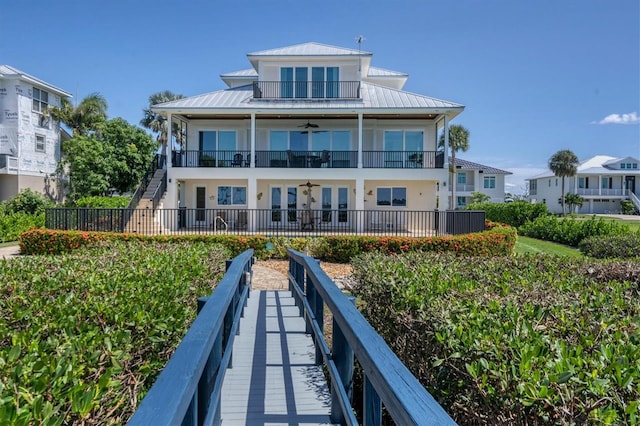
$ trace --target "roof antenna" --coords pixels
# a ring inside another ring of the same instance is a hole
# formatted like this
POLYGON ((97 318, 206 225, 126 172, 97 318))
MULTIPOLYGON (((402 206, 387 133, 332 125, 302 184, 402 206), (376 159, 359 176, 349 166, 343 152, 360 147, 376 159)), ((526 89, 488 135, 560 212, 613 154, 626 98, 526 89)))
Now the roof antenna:
POLYGON ((358 44, 359 61, 358 66, 358 73, 361 79, 361 48, 362 42, 366 39, 361 35, 360 35, 356 37, 356 41, 358 44))

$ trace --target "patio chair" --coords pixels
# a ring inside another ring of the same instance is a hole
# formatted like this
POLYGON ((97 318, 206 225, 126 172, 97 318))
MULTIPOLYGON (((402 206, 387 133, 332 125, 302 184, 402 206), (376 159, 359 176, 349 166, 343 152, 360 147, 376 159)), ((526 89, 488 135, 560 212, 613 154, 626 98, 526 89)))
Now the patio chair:
POLYGON ((246 229, 248 224, 247 217, 247 211, 238 211, 237 216, 237 220, 235 225, 235 229, 246 229))
POLYGON ((250 167, 251 163, 251 154, 247 154, 247 155, 244 165, 246 167, 250 167))
POLYGON ((241 167, 243 163, 243 154, 239 153, 236 153, 234 156, 232 161, 231 164, 234 167, 241 167))
POLYGON ((301 230, 313 230, 315 221, 314 220, 313 213, 310 211, 302 211, 301 216, 300 224, 301 226, 301 230))

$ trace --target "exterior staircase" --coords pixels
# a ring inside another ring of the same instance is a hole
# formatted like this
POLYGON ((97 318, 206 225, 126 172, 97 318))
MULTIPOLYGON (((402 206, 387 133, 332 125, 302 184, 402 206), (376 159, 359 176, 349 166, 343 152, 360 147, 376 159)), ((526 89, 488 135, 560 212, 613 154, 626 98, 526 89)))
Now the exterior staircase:
POLYGON ((630 201, 633 203, 635 210, 634 209, 634 214, 640 214, 640 198, 634 193, 629 190, 628 192, 630 201))
POLYGON ((164 157, 157 155, 147 171, 133 197, 128 207, 128 219, 124 231, 128 233, 155 234, 162 234, 167 232, 162 224, 160 219, 156 213, 161 212, 161 201, 166 191, 166 170, 163 168, 164 164, 164 157))

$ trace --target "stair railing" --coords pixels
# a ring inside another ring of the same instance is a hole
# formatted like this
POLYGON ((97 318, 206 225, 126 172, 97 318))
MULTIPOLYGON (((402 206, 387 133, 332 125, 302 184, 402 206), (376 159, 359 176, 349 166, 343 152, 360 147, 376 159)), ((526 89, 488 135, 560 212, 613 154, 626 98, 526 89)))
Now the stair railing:
MULTIPOLYGON (((147 188, 153 176, 158 169, 164 168, 166 157, 165 155, 156 154, 149 167, 142 178, 140 183, 138 187, 134 193, 127 208, 130 209, 135 209, 147 188)), ((166 183, 165 186, 166 189, 166 183)), ((155 209, 155 203, 154 206, 155 209)))

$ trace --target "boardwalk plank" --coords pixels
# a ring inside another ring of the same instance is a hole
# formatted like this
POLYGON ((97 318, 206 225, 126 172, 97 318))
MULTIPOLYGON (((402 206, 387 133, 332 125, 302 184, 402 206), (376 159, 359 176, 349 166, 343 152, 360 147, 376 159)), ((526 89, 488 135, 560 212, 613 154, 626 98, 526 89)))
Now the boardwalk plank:
POLYGON ((222 393, 222 424, 272 425, 289 424, 310 425, 329 424, 330 394, 321 367, 314 365, 314 347, 310 336, 305 334, 305 325, 289 291, 252 291, 240 327, 240 334, 234 342, 233 367, 226 372, 222 393))

